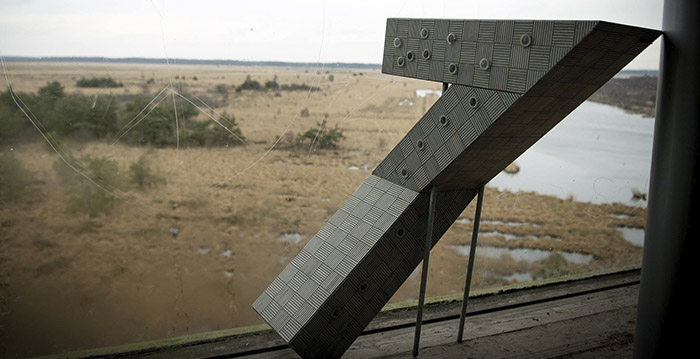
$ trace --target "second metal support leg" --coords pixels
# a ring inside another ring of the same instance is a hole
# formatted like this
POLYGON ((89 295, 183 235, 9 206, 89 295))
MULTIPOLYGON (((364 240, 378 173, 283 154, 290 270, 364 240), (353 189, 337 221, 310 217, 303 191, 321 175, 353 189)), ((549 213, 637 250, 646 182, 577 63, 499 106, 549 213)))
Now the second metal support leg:
POLYGON ((427 228, 426 229, 426 236, 424 258, 422 270, 420 289, 419 296, 419 301, 417 309, 417 315, 413 349, 413 356, 417 358, 418 354, 420 337, 422 322, 423 307, 424 303, 427 279, 430 252, 432 244, 434 218, 435 214, 435 207, 437 192, 437 187, 433 186, 430 193, 427 228))
POLYGON ((461 309, 457 341, 461 343, 463 339, 463 333, 470 287, 472 277, 474 260, 477 243, 480 219, 484 192, 484 184, 479 187, 476 213, 475 213, 472 237, 470 245, 470 251, 468 263, 466 280, 465 285, 462 305, 461 309))

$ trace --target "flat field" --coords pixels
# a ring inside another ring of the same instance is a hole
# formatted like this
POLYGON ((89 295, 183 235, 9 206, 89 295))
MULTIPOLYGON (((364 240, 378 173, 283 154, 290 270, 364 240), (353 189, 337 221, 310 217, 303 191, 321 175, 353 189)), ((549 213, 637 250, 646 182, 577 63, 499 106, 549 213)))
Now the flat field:
MULTIPOLYGON (((177 146, 155 147, 132 145, 111 138, 98 141, 57 140, 61 148, 52 148, 37 130, 35 139, 1 146, 2 155, 12 154, 36 179, 22 199, 0 203, 0 352, 8 357, 48 354, 163 338, 262 323, 250 305, 292 258, 337 210, 438 97, 434 94, 418 97, 416 89, 439 89, 441 85, 383 75, 377 70, 311 67, 307 68, 55 63, 6 63, 6 72, 15 92, 33 93, 50 81, 59 81, 68 93, 80 93, 96 98, 114 98, 113 106, 123 106, 124 101, 141 95, 149 100, 165 89, 166 96, 159 106, 183 106, 186 100, 167 90, 172 88, 202 109, 195 121, 210 121, 224 113, 234 117, 246 140, 245 146, 193 146, 187 138, 179 138, 177 146), (118 164, 119 176, 128 177, 130 167, 141 157, 147 158, 161 184, 142 190, 128 187, 99 189, 116 198, 109 212, 91 216, 73 208, 71 195, 55 168, 65 165, 58 153, 70 153, 73 159, 106 157, 118 164), (330 128, 337 126, 345 137, 334 150, 293 145, 295 135, 317 127, 324 119, 330 128), (308 85, 319 90, 234 90, 249 77, 262 83, 275 80, 279 85, 308 85), (110 89, 76 88, 77 79, 110 76, 124 86, 110 89)), ((641 264, 642 248, 624 240, 619 227, 643 229, 647 209, 619 204, 593 204, 530 193, 501 192, 487 187, 472 289, 499 287, 523 280, 539 279, 641 264)), ((463 289, 474 207, 472 202, 431 253, 427 296, 457 293, 463 289)), ((395 302, 417 298, 420 272, 415 272, 390 301, 395 302)))

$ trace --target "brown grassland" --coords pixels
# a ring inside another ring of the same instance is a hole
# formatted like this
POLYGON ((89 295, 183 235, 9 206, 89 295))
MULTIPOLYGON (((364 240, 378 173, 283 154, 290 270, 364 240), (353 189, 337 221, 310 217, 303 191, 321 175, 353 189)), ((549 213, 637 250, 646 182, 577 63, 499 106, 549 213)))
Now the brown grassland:
MULTIPOLYGON (((120 199, 110 213, 93 217, 68 210, 68 197, 53 168, 58 157, 37 132, 36 141, 2 147, 2 154, 10 152, 40 181, 22 201, 0 203, 0 345, 7 356, 37 355, 156 339, 261 323, 250 304, 353 192, 438 97, 416 97, 416 88, 439 89, 439 85, 384 75, 375 70, 344 69, 157 65, 9 63, 6 68, 15 91, 34 92, 49 81, 59 81, 68 93, 78 92, 92 96, 143 94, 151 98, 170 83, 190 97, 201 99, 219 113, 233 114, 248 143, 238 147, 190 147, 184 138, 180 148, 148 148, 106 141, 60 144, 76 156, 105 156, 117 162, 122 173, 144 153, 165 183, 146 191, 135 190, 113 191, 120 199), (337 150, 288 149, 293 137, 324 120, 342 130, 345 137, 337 150), (248 75, 262 83, 276 77, 279 84, 303 83, 320 87, 321 91, 234 91, 248 75), (109 76, 125 85, 119 89, 88 89, 75 87, 76 79, 109 76), (217 84, 226 86, 228 93, 216 92, 217 84)), ((642 249, 624 240, 617 227, 645 228, 646 209, 618 204, 597 205, 530 193, 509 193, 487 187, 480 232, 499 232, 479 239, 482 246, 592 255, 590 262, 569 262, 559 253, 538 261, 516 260, 509 256, 477 256, 472 288, 479 289, 508 285, 510 275, 528 273, 536 279, 640 264, 642 249)), ((454 248, 470 243, 471 220, 455 222, 431 254, 428 297, 461 292, 468 258, 454 248)), ((419 281, 416 272, 395 295, 392 302, 417 298, 419 281)), ((473 219, 474 202, 460 218, 473 219)), ((170 98, 161 105, 173 106, 170 98)), ((201 113, 196 120, 208 121, 201 113)))

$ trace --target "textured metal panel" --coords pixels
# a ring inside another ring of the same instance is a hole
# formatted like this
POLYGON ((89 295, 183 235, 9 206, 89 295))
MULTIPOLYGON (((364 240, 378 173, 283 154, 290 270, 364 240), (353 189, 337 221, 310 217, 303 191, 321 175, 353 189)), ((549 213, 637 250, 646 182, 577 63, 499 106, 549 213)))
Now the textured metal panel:
POLYGON ((535 21, 533 25, 533 45, 544 46, 550 46, 552 42, 553 26, 553 21, 535 21))
POLYGON ((574 43, 575 32, 576 30, 576 25, 574 21, 558 21, 553 23, 553 29, 551 45, 561 47, 572 47, 574 43))
POLYGON ((478 40, 479 28, 479 20, 466 20, 464 23, 463 32, 462 41, 475 42, 478 40))
POLYGON ((439 187, 433 246, 476 194, 474 189, 491 179, 554 126, 656 38, 659 32, 603 22, 544 21, 388 19, 382 63, 383 73, 453 83, 335 214, 327 222, 253 304, 254 308, 301 357, 340 357, 423 258, 429 188, 439 187), (414 61, 400 65, 396 57, 406 55, 408 51, 420 52, 414 61), (451 44, 446 40, 449 33, 456 35, 451 44), (431 56, 426 60, 421 53, 427 49, 431 56))
POLYGON ((552 46, 550 50, 549 62, 549 66, 550 68, 555 66, 570 50, 569 48, 552 46))
POLYGON ((443 40, 439 39, 439 40, 433 42, 432 55, 431 60, 436 61, 444 61, 445 59, 446 48, 447 44, 445 40, 443 40))
MULTIPOLYGON (((414 78, 501 90, 525 92, 528 87, 522 88, 522 75, 513 86, 502 80, 502 75, 509 71, 501 69, 492 80, 489 67, 529 69, 535 71, 547 71, 551 63, 555 63, 567 54, 561 48, 569 48, 593 31, 592 22, 579 26, 577 22, 556 23, 549 21, 467 20, 403 19, 388 19, 387 24, 382 71, 389 74, 414 78), (406 55, 410 51, 416 60, 406 61, 406 55), (549 49, 553 42, 558 45, 556 50, 549 49), (523 44, 520 39, 526 35, 528 40, 523 44), (535 51, 531 45, 540 46, 535 51), (396 47, 394 40, 399 39, 396 47), (402 57, 403 65, 398 61, 402 57), (446 39, 449 33, 451 40, 446 39)), ((600 40, 606 40, 604 35, 600 40)))
POLYGON ((495 42, 496 25, 496 21, 484 20, 479 22, 478 43, 491 43, 495 42))
POLYGON ((534 22, 530 21, 516 20, 513 25, 513 36, 511 42, 516 44, 519 43, 521 36, 525 34, 533 35, 534 22))
POLYGON ((512 47, 510 43, 504 44, 500 44, 498 43, 493 46, 492 65, 495 66, 507 67, 510 65, 511 51, 512 47))
POLYGON ((397 34, 396 25, 397 27, 397 19, 393 18, 389 18, 388 20, 387 18, 386 33, 386 37, 395 37, 397 34))
POLYGON ((530 53, 530 47, 524 47, 518 44, 519 45, 512 45, 510 55, 510 68, 527 69, 528 65, 530 53))
POLYGON ((528 63, 529 64, 528 69, 536 71, 545 71, 549 69, 550 47, 546 46, 532 46, 530 52, 528 63))
POLYGON ((490 77, 490 71, 488 70, 484 70, 480 68, 476 65, 474 68, 474 76, 473 85, 479 87, 483 88, 487 88, 489 87, 490 77))
POLYGON ((476 42, 473 42, 462 42, 460 49, 460 62, 467 64, 476 64, 477 62, 476 60, 477 46, 476 42))
POLYGON ((508 81, 506 91, 515 92, 519 93, 524 92, 526 87, 527 81, 527 70, 516 68, 510 68, 508 75, 508 81))
POLYGON ((446 44, 445 55, 445 60, 451 62, 458 63, 462 60, 460 59, 462 42, 459 38, 456 38, 455 42, 451 44, 446 44))
POLYGON ((514 28, 514 21, 498 21, 496 24, 496 31, 495 42, 498 43, 511 44, 512 40, 514 28))
POLYGON ((488 87, 492 89, 500 90, 505 91, 507 90, 508 72, 508 67, 494 66, 491 70, 490 82, 488 87))
POLYGON ((574 38, 574 44, 577 44, 582 41, 584 37, 588 35, 599 22, 593 21, 577 21, 576 24, 574 38))

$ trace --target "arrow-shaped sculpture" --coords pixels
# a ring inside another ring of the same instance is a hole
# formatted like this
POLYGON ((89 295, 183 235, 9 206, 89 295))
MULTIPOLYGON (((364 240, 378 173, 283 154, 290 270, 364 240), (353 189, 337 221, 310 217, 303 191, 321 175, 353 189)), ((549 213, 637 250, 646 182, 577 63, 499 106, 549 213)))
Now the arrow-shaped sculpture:
POLYGON ((340 357, 424 258, 429 192, 434 186, 438 188, 432 246, 436 243, 474 197, 479 187, 486 183, 524 152, 619 71, 660 35, 658 31, 599 21, 541 21, 406 19, 388 19, 382 69, 384 73, 452 84, 339 210, 328 221, 253 304, 253 308, 301 357, 340 357))

